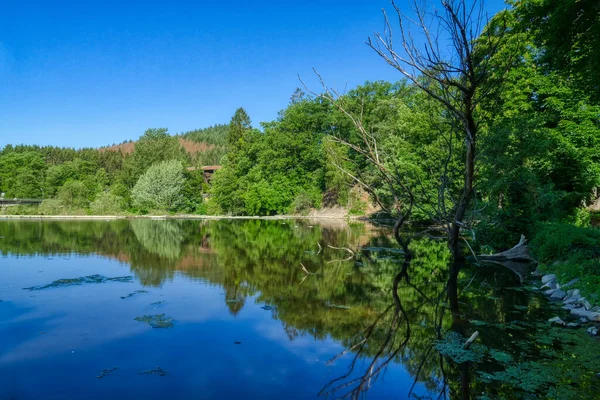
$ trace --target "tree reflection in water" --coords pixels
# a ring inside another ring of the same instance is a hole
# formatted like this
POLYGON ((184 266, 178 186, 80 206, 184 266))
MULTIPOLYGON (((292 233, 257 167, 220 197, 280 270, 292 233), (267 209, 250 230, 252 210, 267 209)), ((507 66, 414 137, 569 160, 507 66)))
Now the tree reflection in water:
MULTIPOLYGON (((306 221, 121 221, 0 221, 0 255, 96 254, 116 259, 127 264, 144 286, 159 286, 179 272, 190 279, 224 288, 224 304, 234 316, 241 313, 251 297, 280 322, 291 341, 301 336, 322 340, 329 337, 346 348, 329 362, 350 361, 350 370, 315 391, 325 396, 355 398, 367 393, 391 365, 401 364, 414 380, 399 396, 432 398, 469 398, 473 393, 506 394, 509 399, 514 391, 548 393, 556 381, 563 378, 560 368, 541 372, 538 361, 553 362, 562 348, 570 352, 563 331, 555 332, 544 323, 551 316, 541 299, 522 290, 512 271, 478 268, 473 281, 473 269, 463 268, 459 277, 448 277, 450 259, 445 243, 426 240, 414 240, 410 245, 411 260, 391 242, 389 230, 362 224, 319 225, 306 221), (475 329, 481 331, 480 342, 467 352, 461 348, 464 342, 475 329), (483 357, 476 353, 483 343, 488 347, 483 357), (521 371, 531 369, 526 382, 521 371), (519 371, 510 370, 518 362, 519 371)), ((581 378, 582 391, 594 384, 594 373, 581 378)))
MULTIPOLYGON (((446 288, 435 284, 439 290, 430 291, 429 295, 425 293, 417 286, 411 282, 411 259, 406 259, 401 265, 401 270, 395 275, 391 288, 391 302, 368 326, 351 338, 351 344, 342 352, 330 360, 330 364, 350 352, 354 353, 349 369, 345 374, 334 379, 324 386, 319 394, 328 397, 357 399, 367 392, 392 363, 403 362, 414 377, 412 386, 408 389, 407 398, 412 398, 414 389, 419 381, 425 383, 431 393, 438 392, 438 398, 445 398, 449 395, 444 357, 435 350, 435 344, 442 338, 444 318, 446 309, 443 302, 445 295, 452 294, 446 288), (353 373, 362 357, 370 358, 367 367, 357 375, 353 373), (410 303, 407 307, 403 304, 402 295, 410 291, 414 292, 408 297, 410 303), (430 335, 419 337, 424 333, 424 327, 430 335), (417 337, 412 337, 416 331, 417 337)), ((416 258, 415 265, 425 264, 426 260, 416 258)), ((440 269, 436 268, 429 272, 440 273, 440 269)), ((453 314, 456 318, 460 318, 457 310, 453 314)), ((436 267, 443 267, 443 257, 440 263, 436 267)), ((416 279, 422 282, 422 276, 416 279)), ((468 388, 468 382, 462 386, 468 388)), ((457 291, 452 293, 457 297, 457 291)), ((463 377, 468 380, 468 374, 463 377)), ((416 245, 423 245, 422 241, 416 245)))

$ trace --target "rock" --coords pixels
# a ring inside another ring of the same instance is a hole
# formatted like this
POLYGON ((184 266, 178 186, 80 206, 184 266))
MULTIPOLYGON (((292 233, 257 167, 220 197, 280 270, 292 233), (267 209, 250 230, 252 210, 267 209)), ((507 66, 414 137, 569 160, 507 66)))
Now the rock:
POLYGON ((600 313, 585 310, 581 308, 573 308, 575 309, 571 309, 571 314, 577 317, 584 317, 591 321, 598 322, 600 322, 600 313))
POLYGON ((579 278, 575 278, 563 285, 562 286, 563 289, 567 287, 571 286, 579 281, 579 278))
POLYGON ((569 322, 571 323, 567 323, 566 326, 567 328, 576 329, 580 327, 581 326, 577 323, 569 322))
POLYGON ((560 317, 556 316, 556 317, 551 318, 547 321, 552 325, 565 326, 566 324, 560 317))
POLYGON ((556 275, 552 274, 548 274, 550 275, 544 275, 541 280, 542 283, 545 284, 551 281, 555 281, 556 279, 556 275))
POLYGON ((588 321, 588 319, 584 317, 582 317, 578 320, 583 324, 586 324, 588 321))
POLYGON ((572 296, 581 296, 580 290, 578 289, 574 289, 573 292, 572 296))
POLYGON ((590 310, 592 307, 590 303, 586 300, 587 301, 582 302, 583 306, 586 310, 590 310))
POLYGON ((567 304, 574 304, 578 302, 578 300, 582 297, 573 295, 570 297, 568 297, 564 299, 564 303, 567 304))
POLYGON ((598 329, 594 327, 590 327, 585 331, 592 336, 597 336, 598 334, 598 329))
POLYGON ((549 297, 552 299, 562 300, 566 295, 567 294, 563 291, 559 289, 558 289, 554 291, 554 293, 549 297))
POLYGON ((544 293, 549 296, 550 296, 558 289, 548 289, 550 290, 546 290, 544 293))
POLYGON ((590 311, 596 312, 600 312, 600 306, 595 306, 591 308, 590 311))
POLYGON ((565 304, 562 308, 564 309, 571 310, 575 308, 574 305, 570 304, 566 305, 565 304))
POLYGON ((543 285, 540 289, 540 290, 549 289, 557 289, 557 286, 556 281, 551 281, 543 285))

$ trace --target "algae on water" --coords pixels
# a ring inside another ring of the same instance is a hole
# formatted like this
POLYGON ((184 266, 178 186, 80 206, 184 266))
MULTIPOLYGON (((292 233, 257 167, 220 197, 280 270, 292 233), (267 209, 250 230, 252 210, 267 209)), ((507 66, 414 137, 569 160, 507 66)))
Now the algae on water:
POLYGON ((117 368, 119 367, 113 367, 111 368, 103 369, 97 377, 99 379, 101 379, 109 375, 113 372, 119 369, 117 368))
POLYGON ((163 312, 163 314, 151 315, 145 315, 138 317, 134 318, 134 320, 141 322, 147 323, 149 325, 153 328, 169 328, 173 327, 173 320, 171 317, 167 317, 163 312))
POLYGON ((137 290, 125 296, 121 296, 120 298, 122 299, 126 299, 135 296, 136 294, 140 294, 147 293, 149 292, 145 290, 137 290))
POLYGON ((159 366, 155 367, 157 368, 140 371, 139 370, 138 374, 143 375, 152 375, 165 376, 169 373, 168 372, 159 366))
POLYGON ((38 290, 42 290, 46 289, 73 286, 77 286, 86 284, 90 284, 110 282, 130 282, 133 280, 133 276, 111 277, 107 277, 100 275, 97 274, 93 275, 68 279, 61 279, 54 281, 49 284, 29 287, 22 289, 31 291, 38 290))

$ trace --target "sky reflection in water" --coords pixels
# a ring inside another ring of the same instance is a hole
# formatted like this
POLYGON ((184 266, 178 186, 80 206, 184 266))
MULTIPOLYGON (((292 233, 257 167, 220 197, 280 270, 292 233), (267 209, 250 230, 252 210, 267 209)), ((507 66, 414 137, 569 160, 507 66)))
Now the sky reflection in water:
MULTIPOLYGON (((346 373, 354 354, 350 352, 329 365, 328 361, 344 350, 350 340, 389 299, 385 292, 391 273, 360 271, 354 261, 329 261, 347 258, 345 252, 326 247, 390 245, 381 231, 369 227, 313 226, 307 222, 253 221, 240 222, 144 221, 51 222, 0 221, 0 301, 0 398, 15 399, 195 398, 316 398, 320 390, 331 380, 346 373), (60 279, 96 275, 107 277, 135 276, 132 282, 104 282, 29 291, 22 288, 47 284, 60 279), (139 316, 163 314, 173 319, 173 328, 159 329, 134 319, 139 316), (159 366, 168 372, 166 376, 138 373, 159 366), (300 261, 314 274, 306 277, 300 268, 300 261), (100 379, 101 370, 118 367, 100 379), (148 291, 128 296, 138 290, 148 291)), ((414 379, 400 362, 392 364, 370 389, 368 398, 404 398, 414 379)), ((358 375, 370 360, 367 356, 355 366, 358 375)), ((414 392, 424 394, 428 390, 419 383, 414 392)), ((392 259, 382 267, 388 268, 395 263, 392 259)), ((362 265, 373 262, 363 258, 362 265)))

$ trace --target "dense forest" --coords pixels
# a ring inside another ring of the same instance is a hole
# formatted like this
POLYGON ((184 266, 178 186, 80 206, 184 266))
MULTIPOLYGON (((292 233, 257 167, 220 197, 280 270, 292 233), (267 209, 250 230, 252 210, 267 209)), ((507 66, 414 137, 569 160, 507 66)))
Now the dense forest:
POLYGON ((418 75, 408 75, 385 37, 377 36, 368 42, 380 56, 401 72, 398 82, 367 82, 341 95, 326 87, 297 89, 276 120, 254 125, 243 108, 237 109, 229 123, 170 136, 166 128, 148 129, 137 141, 98 149, 78 149, 9 145, 0 152, 0 190, 6 198, 44 198, 40 206, 7 207, 4 213, 61 214, 179 213, 184 214, 251 215, 302 214, 313 208, 342 206, 353 215, 376 209, 390 216, 407 214, 409 221, 442 224, 453 218, 450 230, 470 229, 476 246, 508 247, 523 233, 531 238, 539 232, 590 226, 594 214, 590 206, 597 198, 600 181, 600 48, 594 44, 600 36, 600 6, 594 1, 556 0, 510 2, 509 8, 493 16, 479 33, 463 43, 469 62, 463 69, 440 63, 417 64, 418 75), (223 165, 208 184, 199 168, 206 165, 223 165))

